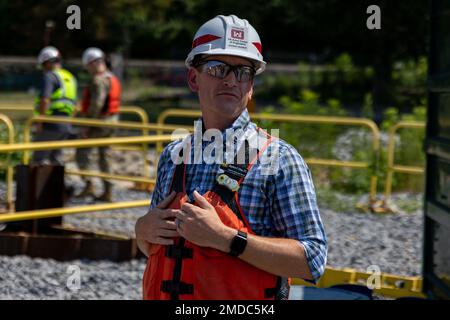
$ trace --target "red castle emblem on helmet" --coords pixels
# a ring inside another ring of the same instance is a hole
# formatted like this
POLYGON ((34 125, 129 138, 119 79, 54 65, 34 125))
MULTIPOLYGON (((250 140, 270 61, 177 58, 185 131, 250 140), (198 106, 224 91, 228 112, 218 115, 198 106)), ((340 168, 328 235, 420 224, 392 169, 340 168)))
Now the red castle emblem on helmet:
POLYGON ((231 37, 237 39, 244 39, 244 31, 242 30, 235 29, 231 29, 231 37))

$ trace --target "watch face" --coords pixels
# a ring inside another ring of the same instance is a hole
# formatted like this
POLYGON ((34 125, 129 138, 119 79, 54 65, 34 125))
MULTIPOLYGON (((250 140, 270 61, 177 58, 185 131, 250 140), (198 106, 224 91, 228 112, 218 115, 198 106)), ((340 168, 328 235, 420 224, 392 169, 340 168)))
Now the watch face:
POLYGON ((238 233, 233 239, 230 249, 230 254, 234 256, 237 256, 243 253, 247 244, 247 234, 241 231, 238 231, 238 233))

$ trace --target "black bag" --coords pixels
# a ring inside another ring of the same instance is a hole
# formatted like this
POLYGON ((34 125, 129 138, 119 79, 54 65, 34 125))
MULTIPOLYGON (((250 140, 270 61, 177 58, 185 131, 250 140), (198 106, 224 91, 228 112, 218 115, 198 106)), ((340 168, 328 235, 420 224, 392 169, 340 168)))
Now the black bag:
MULTIPOLYGON (((16 199, 15 206, 16 212, 43 209, 62 207, 64 206, 65 187, 64 180, 64 166, 58 165, 18 165, 15 168, 17 186, 16 191, 16 199)), ((15 222, 8 225, 8 229, 14 229, 33 233, 49 231, 51 225, 61 225, 62 221, 62 217, 47 218, 15 222)))

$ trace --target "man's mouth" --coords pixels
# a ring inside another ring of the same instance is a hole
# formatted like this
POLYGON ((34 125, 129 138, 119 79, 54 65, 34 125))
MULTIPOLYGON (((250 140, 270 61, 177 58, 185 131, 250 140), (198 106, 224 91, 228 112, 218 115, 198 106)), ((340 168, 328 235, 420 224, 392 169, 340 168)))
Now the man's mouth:
POLYGON ((235 94, 231 92, 221 92, 217 94, 219 95, 230 96, 232 97, 239 98, 238 95, 235 94))

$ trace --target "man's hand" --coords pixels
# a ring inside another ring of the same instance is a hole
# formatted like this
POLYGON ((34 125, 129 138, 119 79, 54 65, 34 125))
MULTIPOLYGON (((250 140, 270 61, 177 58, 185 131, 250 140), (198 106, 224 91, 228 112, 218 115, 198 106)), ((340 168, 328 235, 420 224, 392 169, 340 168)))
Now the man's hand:
POLYGON ((175 197, 176 194, 173 190, 172 193, 155 207, 147 212, 148 213, 138 219, 135 226, 136 237, 139 248, 148 256, 149 244, 171 245, 175 242, 171 238, 181 235, 177 232, 177 228, 173 219, 180 210, 166 209, 167 207, 175 197))
POLYGON ((177 229, 180 235, 194 244, 205 247, 211 247, 226 252, 228 252, 231 240, 237 232, 228 226, 224 225, 214 208, 207 200, 196 191, 193 193, 195 200, 199 206, 188 203, 183 204, 180 211, 176 212, 177 224, 177 229))

